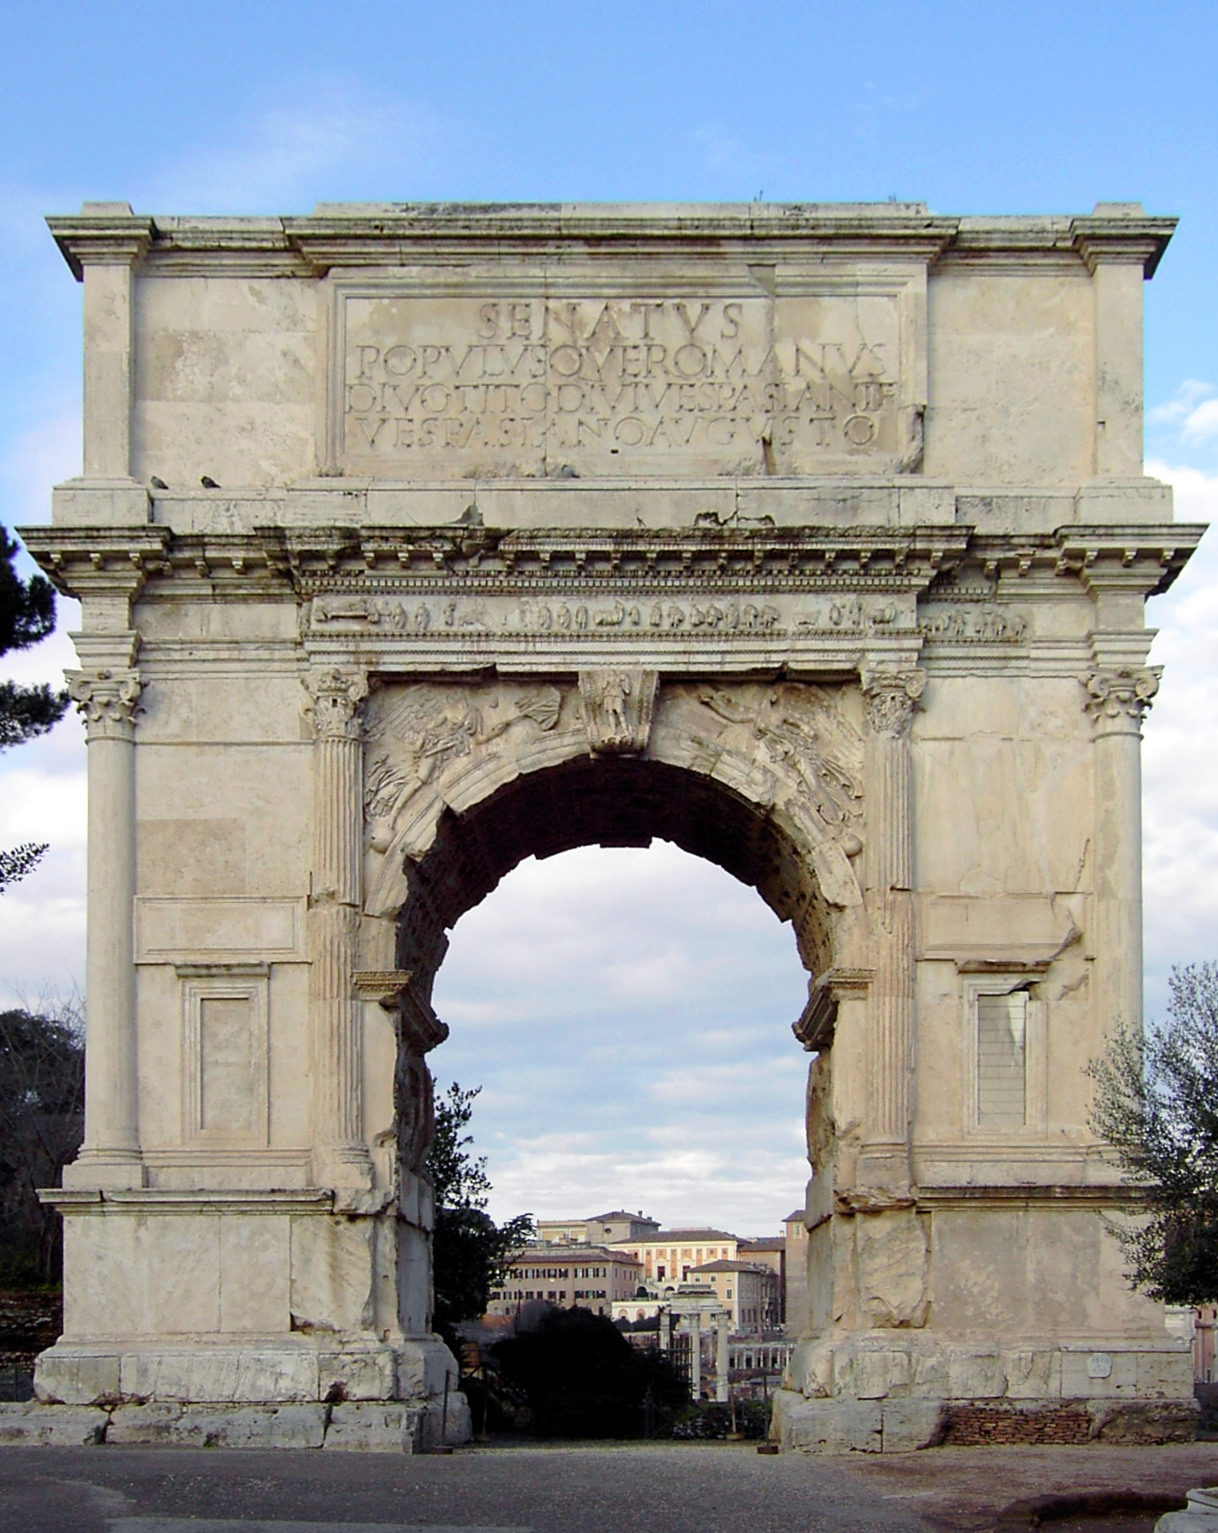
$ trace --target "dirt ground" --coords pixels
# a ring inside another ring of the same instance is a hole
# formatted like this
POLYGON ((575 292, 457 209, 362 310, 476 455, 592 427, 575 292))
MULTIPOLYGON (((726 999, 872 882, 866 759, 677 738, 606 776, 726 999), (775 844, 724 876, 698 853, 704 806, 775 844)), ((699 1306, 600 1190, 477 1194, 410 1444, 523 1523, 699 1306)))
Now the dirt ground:
MULTIPOLYGON (((992 1447, 937 1448, 905 1455, 836 1457, 834 1463, 884 1496, 897 1500, 933 1528, 958 1533, 981 1533, 994 1528, 998 1513, 1016 1501, 1056 1494, 1071 1495, 1090 1490, 1152 1492, 1183 1497, 1188 1489, 1218 1482, 1218 1441, 1150 1447, 1128 1446, 992 1447)), ((1155 1515, 1129 1518, 1076 1518, 1048 1523, 1056 1533, 1077 1529, 1093 1533, 1136 1533, 1154 1527, 1155 1515)))

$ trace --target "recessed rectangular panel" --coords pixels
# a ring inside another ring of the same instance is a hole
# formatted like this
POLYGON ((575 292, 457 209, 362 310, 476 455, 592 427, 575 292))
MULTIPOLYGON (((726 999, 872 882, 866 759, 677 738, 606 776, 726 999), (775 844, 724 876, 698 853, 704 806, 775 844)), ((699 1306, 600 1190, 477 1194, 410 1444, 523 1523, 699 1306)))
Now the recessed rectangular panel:
POLYGON ((243 898, 182 899, 147 897, 136 900, 136 961, 145 963, 195 961, 241 957, 282 960, 303 957, 303 901, 249 897, 243 898))
POLYGON ((255 1080, 256 1069, 252 1003, 248 997, 205 997, 200 998, 199 1039, 200 1078, 200 1129, 206 1132, 226 1132, 244 1136, 252 1132, 256 1121, 255 1080))

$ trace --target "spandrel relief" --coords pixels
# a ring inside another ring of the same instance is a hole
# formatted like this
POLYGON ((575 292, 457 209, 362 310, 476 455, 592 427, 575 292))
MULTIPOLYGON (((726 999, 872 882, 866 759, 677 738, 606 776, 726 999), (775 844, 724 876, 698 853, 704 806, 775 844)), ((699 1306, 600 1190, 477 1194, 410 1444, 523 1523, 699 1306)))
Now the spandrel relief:
POLYGON ((804 823, 822 892, 830 903, 842 906, 859 904, 861 895, 851 860, 862 851, 864 826, 863 737, 859 723, 851 716, 856 700, 843 691, 799 683, 723 685, 688 683, 662 689, 662 722, 683 732, 700 753, 706 766, 728 754, 752 774, 764 773, 761 795, 804 823))
POLYGON ((556 686, 542 684, 497 683, 489 686, 437 686, 426 684, 387 687, 378 691, 369 703, 366 742, 364 802, 368 842, 373 851, 385 852, 396 836, 405 812, 424 788, 439 792, 445 779, 455 769, 508 744, 515 745, 553 730, 559 722, 563 696, 556 686))

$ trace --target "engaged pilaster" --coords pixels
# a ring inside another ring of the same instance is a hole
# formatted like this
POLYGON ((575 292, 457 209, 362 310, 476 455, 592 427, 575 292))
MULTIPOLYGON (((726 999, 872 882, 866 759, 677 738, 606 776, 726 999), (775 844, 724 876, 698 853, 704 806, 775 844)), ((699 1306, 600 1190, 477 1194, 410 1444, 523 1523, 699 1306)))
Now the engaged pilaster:
POLYGON ((135 724, 143 684, 137 669, 99 669, 68 673, 69 692, 86 724, 88 751, 87 954, 86 1122, 84 1144, 74 1164, 65 1170, 64 1185, 130 1188, 144 1185, 139 1139, 133 914, 135 891, 135 724))
POLYGON ((314 832, 309 924, 311 1037, 313 1042, 314 1132, 320 1181, 344 1187, 371 1187, 372 1169, 363 1133, 360 1003, 355 990, 361 898, 362 816, 362 705, 368 691, 367 675, 360 671, 328 669, 315 671, 304 680, 308 698, 305 709, 314 726, 314 832))
POLYGON ((866 1147, 859 1163, 859 1182, 902 1196, 909 1190, 909 1145, 914 1057, 915 975, 912 899, 913 867, 911 722, 927 682, 923 670, 878 667, 863 669, 862 687, 867 706, 866 773, 868 803, 867 878, 872 905, 875 972, 869 995, 870 1020, 868 1058, 870 1121, 866 1147))
POLYGON ((1142 940, 1141 727, 1159 686, 1159 669, 1131 666, 1096 670, 1086 678, 1086 710, 1092 720, 1095 746, 1095 925, 1098 991, 1101 1021, 1107 1030, 1119 1022, 1140 1029, 1142 1022, 1142 940))

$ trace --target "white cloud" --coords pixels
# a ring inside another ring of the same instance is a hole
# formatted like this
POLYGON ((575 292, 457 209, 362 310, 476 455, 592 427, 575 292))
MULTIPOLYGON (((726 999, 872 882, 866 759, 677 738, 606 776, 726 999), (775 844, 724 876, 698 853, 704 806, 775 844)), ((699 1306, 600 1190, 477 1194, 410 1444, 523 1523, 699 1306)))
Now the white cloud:
POLYGON ((0 461, 0 483, 3 487, 6 525, 44 524, 50 522, 52 485, 81 474, 81 417, 79 409, 64 407, 59 412, 48 415, 13 438, 0 461))
POLYGON ((542 1216, 592 1212, 593 1205, 643 1207, 664 1222, 723 1221, 742 1233, 769 1233, 802 1195, 808 1172, 801 1136, 807 1059, 789 1032, 807 991, 790 928, 779 924, 755 893, 720 870, 661 842, 645 850, 587 848, 539 863, 526 860, 485 902, 459 921, 436 987, 436 1009, 452 1026, 452 1037, 431 1059, 442 1078, 485 1084, 472 1125, 496 1186, 492 1209, 501 1216, 526 1208, 542 1216))
MULTIPOLYGON (((1162 686, 1146 725, 1143 755, 1144 789, 1144 874, 1148 1016, 1163 1014, 1166 972, 1172 963, 1218 958, 1218 878, 1218 779, 1212 767, 1218 756, 1218 535, 1210 532, 1168 594, 1151 602, 1147 621, 1159 628, 1150 660, 1165 667, 1162 686)), ((1218 522, 1218 476, 1150 461, 1147 472, 1174 484, 1178 522, 1218 522)))
POLYGON ((229 125, 223 136, 152 179, 139 194, 155 212, 223 213, 283 211, 309 205, 318 194, 318 187, 365 177, 370 170, 388 173, 397 187, 417 176, 439 136, 439 122, 425 103, 396 101, 355 80, 313 76, 292 81, 278 90, 283 103, 229 125))
POLYGON ((1147 411, 1147 421, 1154 424, 1178 424, 1187 420, 1200 403, 1216 393, 1214 386, 1201 380, 1187 378, 1178 388, 1170 400, 1147 411))
POLYGON ((1196 440, 1203 440, 1218 435, 1218 399, 1208 399, 1198 404, 1188 412, 1183 421, 1182 430, 1184 437, 1196 440))
POLYGON ((31 841, 49 843, 49 849, 33 873, 0 895, 0 1006, 16 1004, 49 989, 65 992, 84 985, 86 799, 82 736, 78 722, 66 720, 47 737, 5 755, 0 781, 0 847, 31 841))

